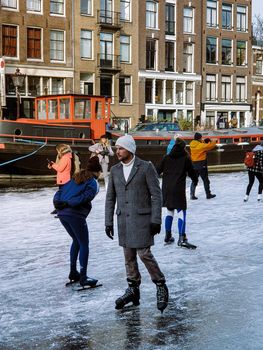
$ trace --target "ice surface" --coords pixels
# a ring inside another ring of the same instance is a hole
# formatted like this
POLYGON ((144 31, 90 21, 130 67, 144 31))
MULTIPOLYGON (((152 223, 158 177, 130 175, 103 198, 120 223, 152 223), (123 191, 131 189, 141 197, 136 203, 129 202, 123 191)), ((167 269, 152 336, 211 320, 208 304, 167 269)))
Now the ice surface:
POLYGON ((215 350, 230 349, 262 349, 263 339, 262 327, 263 315, 263 279, 262 275, 263 253, 263 202, 257 203, 257 183, 253 188, 248 202, 244 204, 243 199, 247 182, 247 173, 238 173, 210 175, 212 191, 218 196, 211 200, 205 199, 203 187, 199 182, 197 190, 198 201, 188 201, 187 231, 190 242, 198 245, 197 251, 190 251, 173 245, 167 246, 163 245, 164 230, 157 237, 153 252, 167 278, 167 283, 170 290, 170 302, 162 317, 156 306, 155 287, 141 262, 142 283, 141 288, 141 304, 138 308, 124 312, 114 310, 114 301, 126 289, 124 259, 116 238, 112 241, 104 234, 104 206, 105 192, 103 188, 94 201, 92 211, 87 220, 90 232, 90 246, 89 275, 98 278, 104 287, 83 292, 74 292, 71 287, 64 287, 68 274, 68 266, 70 239, 58 220, 51 215, 54 188, 47 188, 35 191, 11 191, 0 193, 1 207, 0 248, 0 350, 55 349, 60 350, 96 349, 100 350, 141 349, 215 350))

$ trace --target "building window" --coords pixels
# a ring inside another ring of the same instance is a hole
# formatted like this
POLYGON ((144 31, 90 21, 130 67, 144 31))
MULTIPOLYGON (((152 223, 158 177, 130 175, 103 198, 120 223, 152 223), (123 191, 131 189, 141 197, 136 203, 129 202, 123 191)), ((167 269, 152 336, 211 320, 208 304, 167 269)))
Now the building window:
POLYGON ((222 42, 222 64, 227 65, 231 65, 232 63, 232 41, 227 39, 223 39, 222 42))
POLYGON ((166 104, 173 104, 173 99, 174 85, 174 81, 172 80, 166 80, 166 104))
POLYGON ((229 76, 222 76, 221 86, 222 88, 222 94, 221 98, 223 102, 227 102, 231 101, 231 77, 229 76))
POLYGON ((157 3, 154 1, 146 1, 146 26, 147 28, 151 28, 156 29, 157 27, 157 3))
POLYGON ((41 94, 40 85, 40 77, 36 76, 28 76, 27 78, 28 84, 28 95, 33 96, 39 96, 41 94))
POLYGON ((131 19, 131 5, 130 0, 121 0, 120 3, 120 19, 123 21, 130 21, 131 19))
POLYGON ((236 80, 236 98, 237 102, 242 102, 246 101, 246 84, 245 77, 237 77, 236 80))
POLYGON ((215 101, 216 99, 216 75, 207 75, 206 78, 206 100, 209 101, 215 101))
POLYGON ((52 94, 56 94, 55 95, 59 94, 63 94, 64 92, 64 79, 60 78, 52 78, 52 94))
POLYGON ((193 103, 193 83, 191 82, 186 82, 186 104, 188 105, 192 105, 193 103))
POLYGON ((158 104, 162 104, 163 102, 163 80, 157 80, 156 78, 155 84, 156 82, 155 87, 155 103, 158 104))
POLYGON ((246 42, 244 41, 237 41, 237 63, 236 61, 237 66, 242 66, 246 65, 246 42))
POLYGON ((32 59, 41 59, 41 29, 33 28, 27 28, 27 58, 32 59))
POLYGON ((222 28, 225 29, 232 29, 232 5, 230 4, 224 4, 223 2, 222 7, 222 28))
POLYGON ((237 31, 247 31, 247 7, 245 6, 237 6, 237 31))
POLYGON ((182 82, 176 82, 176 104, 183 104, 184 87, 184 83, 182 82))
POLYGON ((17 57, 17 28, 16 26, 4 25, 2 27, 2 52, 3 56, 12 57, 17 57))
POLYGON ((50 14, 57 15, 64 15, 64 0, 50 0, 50 14))
POLYGON ((91 59, 92 57, 92 31, 86 30, 81 30, 81 46, 80 44, 81 52, 81 58, 87 59, 91 59))
POLYGON ((122 35, 120 37, 120 61, 126 63, 130 63, 130 36, 122 35))
POLYGON ((81 15, 92 15, 92 0, 81 0, 80 4, 81 10, 81 15))
POLYGON ((174 44, 175 46, 174 42, 168 42, 168 40, 165 44, 165 70, 168 71, 174 71, 175 65, 175 61, 174 44))
POLYGON ((175 33, 175 6, 172 4, 166 4, 165 21, 165 34, 168 35, 174 35, 175 33))
POLYGON ((146 44, 146 69, 156 69, 156 40, 151 39, 147 39, 146 44))
POLYGON ((146 78, 145 87, 145 103, 152 103, 152 92, 153 84, 153 80, 147 79, 146 78))
POLYGON ((260 74, 261 76, 263 73, 263 63, 262 65, 263 60, 263 56, 261 55, 257 55, 256 62, 256 74, 260 74))
POLYGON ((183 71, 188 73, 193 72, 193 46, 192 44, 184 43, 183 50, 183 63, 184 63, 183 67, 183 71))
POLYGON ((207 19, 206 19, 208 28, 209 27, 216 27, 217 25, 217 1, 207 1, 207 6, 206 13, 207 19))
POLYGON ((213 64, 217 63, 217 39, 213 37, 207 37, 206 44, 206 62, 209 63, 213 63, 213 64))
POLYGON ((50 33, 50 60, 59 61, 64 61, 64 33, 63 31, 51 30, 50 33))
POLYGON ((130 103, 131 101, 131 78, 129 77, 120 77, 119 80, 119 102, 122 103, 130 103))
POLYGON ((17 9, 17 0, 2 0, 0 6, 4 7, 5 8, 17 9))
POLYGON ((27 6, 27 11, 37 12, 41 12, 41 0, 27 0, 26 4, 27 6))
POLYGON ((183 18, 183 29, 184 33, 193 33, 193 8, 188 7, 184 7, 183 18))
MULTIPOLYGON (((113 50, 113 35, 109 33, 100 33, 100 63, 102 66, 111 67, 112 67, 114 63, 113 50)), ((111 76, 111 80, 112 82, 112 78, 111 76)))
POLYGON ((112 76, 101 76, 100 79, 100 94, 101 96, 105 96, 112 97, 112 76))

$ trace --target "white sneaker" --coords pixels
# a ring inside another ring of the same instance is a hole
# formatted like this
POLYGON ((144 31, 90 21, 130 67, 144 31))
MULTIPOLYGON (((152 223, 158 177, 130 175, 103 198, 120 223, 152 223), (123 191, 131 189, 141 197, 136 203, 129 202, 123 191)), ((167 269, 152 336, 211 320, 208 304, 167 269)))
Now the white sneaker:
POLYGON ((249 197, 248 195, 245 195, 244 200, 244 202, 247 202, 249 197))

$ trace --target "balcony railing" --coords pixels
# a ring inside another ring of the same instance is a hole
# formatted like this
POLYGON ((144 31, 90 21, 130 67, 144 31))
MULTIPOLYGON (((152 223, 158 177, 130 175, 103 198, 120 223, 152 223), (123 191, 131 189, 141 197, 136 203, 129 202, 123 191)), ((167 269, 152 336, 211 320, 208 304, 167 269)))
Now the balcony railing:
POLYGON ((169 20, 165 22, 165 34, 168 35, 174 35, 175 33, 175 22, 173 21, 169 21, 169 20))
POLYGON ((109 11, 105 10, 98 10, 97 15, 97 21, 101 26, 110 27, 121 28, 120 13, 118 12, 109 11))
POLYGON ((121 69, 120 62, 120 55, 107 54, 99 53, 98 56, 98 67, 102 69, 116 70, 120 70, 121 69))

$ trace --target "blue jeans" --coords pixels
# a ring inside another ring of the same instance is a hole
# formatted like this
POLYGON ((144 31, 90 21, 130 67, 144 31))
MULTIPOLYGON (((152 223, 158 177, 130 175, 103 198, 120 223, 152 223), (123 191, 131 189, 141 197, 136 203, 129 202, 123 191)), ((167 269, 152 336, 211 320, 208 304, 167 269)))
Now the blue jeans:
POLYGON ((87 277, 87 267, 89 255, 89 235, 87 223, 85 218, 70 216, 64 216, 60 215, 59 218, 62 224, 68 233, 71 237, 73 241, 71 245, 70 252, 70 265, 71 271, 76 271, 77 261, 79 255, 80 271, 81 277, 87 277))

